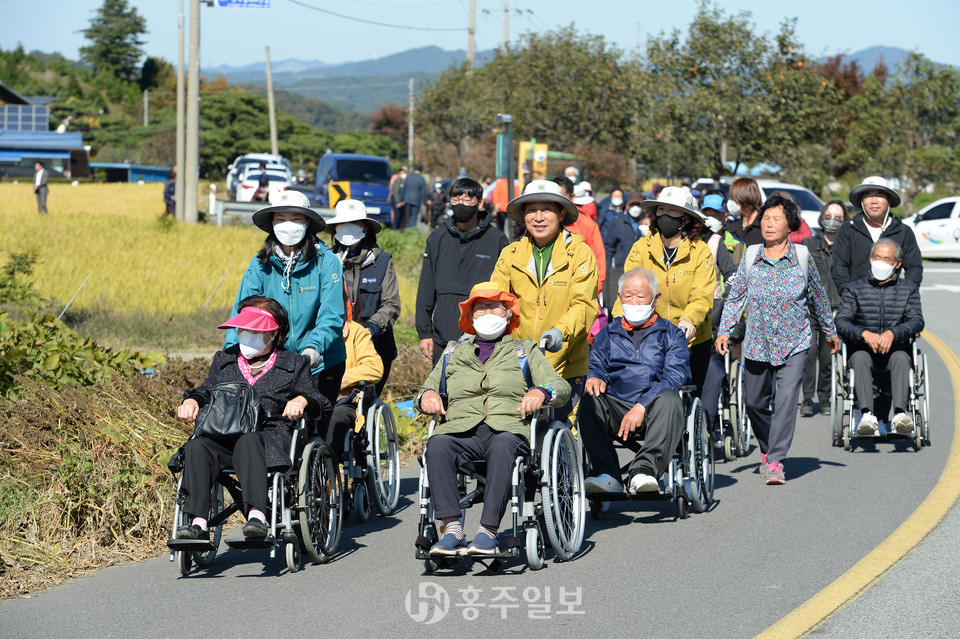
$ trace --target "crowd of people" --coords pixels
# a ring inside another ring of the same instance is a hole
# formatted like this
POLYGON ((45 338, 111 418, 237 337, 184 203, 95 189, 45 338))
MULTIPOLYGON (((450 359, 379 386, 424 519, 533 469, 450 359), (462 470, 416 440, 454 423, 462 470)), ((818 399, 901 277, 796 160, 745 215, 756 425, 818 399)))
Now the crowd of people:
MULTIPOLYGON (((528 421, 542 405, 554 406, 555 418, 576 426, 588 458, 587 493, 598 495, 656 491, 683 429, 680 387, 691 384, 703 402, 707 423, 720 441, 718 406, 727 353, 743 361, 744 402, 760 451, 759 473, 766 484, 781 485, 798 415, 829 414, 831 354, 846 340, 862 415, 856 432, 875 435, 880 419, 872 400, 871 370, 891 370, 892 433, 906 434, 914 430, 906 399, 910 341, 924 326, 918 290, 923 268, 913 233, 889 213, 901 200, 882 178, 869 177, 851 191, 849 201, 863 213, 851 217, 844 201, 826 203, 814 231, 803 221, 798 204, 786 193, 763 194, 752 178, 735 179, 727 192, 717 188, 700 193, 687 186, 657 187, 651 196, 612 187, 608 203, 598 208, 591 185, 574 166, 552 180, 532 180, 510 201, 505 181, 460 179, 428 185, 417 167, 399 172, 392 187, 393 228, 406 228, 428 202, 433 228, 426 240, 416 299, 416 325, 420 351, 434 366, 415 399, 416 409, 439 420, 425 450, 437 514, 446 531, 430 554, 497 554, 497 531, 507 503, 511 459, 528 448, 528 421), (468 545, 457 506, 456 469, 464 459, 478 457, 488 462, 488 481, 478 533, 468 545), (632 444, 635 456, 622 477, 614 440, 632 444)), ((318 419, 329 443, 340 439, 355 417, 354 384, 369 380, 381 393, 398 352, 392 328, 400 313, 399 285, 391 256, 376 243, 382 228, 356 199, 337 202, 334 217, 324 220, 301 193, 289 190, 252 217, 267 237, 243 278, 223 346, 204 385, 186 392, 177 416, 193 420, 218 379, 245 380, 273 405, 271 429, 240 438, 234 448, 193 443, 186 449, 186 510, 193 518, 177 535, 189 539, 207 535, 203 493, 221 468, 233 465, 244 487, 247 536, 264 532, 264 495, 258 477, 274 450, 288 442, 292 421, 309 412, 318 419)))

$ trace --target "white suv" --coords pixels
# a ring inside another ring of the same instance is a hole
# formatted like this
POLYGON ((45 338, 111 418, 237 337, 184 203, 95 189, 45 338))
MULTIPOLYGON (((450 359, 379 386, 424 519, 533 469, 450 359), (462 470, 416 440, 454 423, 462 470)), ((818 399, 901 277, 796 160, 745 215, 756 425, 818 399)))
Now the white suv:
MULTIPOLYGON (((801 210, 802 217, 813 230, 819 228, 818 220, 824 204, 814 193, 805 187, 770 179, 755 179, 761 191, 762 198, 766 199, 771 193, 779 191, 784 192, 793 197, 797 202, 801 210)), ((700 191, 701 196, 713 187, 713 180, 709 178, 701 178, 692 187, 700 191)), ((720 186, 726 196, 729 192, 729 187, 737 177, 720 177, 720 186)))

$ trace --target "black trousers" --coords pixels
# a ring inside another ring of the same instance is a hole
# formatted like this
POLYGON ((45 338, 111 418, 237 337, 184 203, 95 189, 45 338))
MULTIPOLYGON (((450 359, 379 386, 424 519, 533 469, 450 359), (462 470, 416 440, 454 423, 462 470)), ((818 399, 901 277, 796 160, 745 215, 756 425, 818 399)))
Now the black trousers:
POLYGON ((712 340, 708 340, 690 347, 689 352, 691 375, 691 384, 696 386, 695 396, 702 399, 702 394, 712 354, 715 353, 714 344, 712 340))
POLYGON ((435 517, 441 519, 460 516, 457 471, 458 467, 469 461, 486 460, 486 480, 480 524, 491 529, 498 529, 511 494, 513 465, 517 455, 529 453, 529 447, 524 438, 509 432, 492 430, 484 422, 463 434, 447 434, 435 435, 429 439, 424 454, 426 461, 431 494, 433 499, 435 517))
POLYGON ((333 450, 337 457, 338 461, 342 462, 344 458, 345 438, 348 431, 354 428, 356 420, 357 409, 356 405, 351 402, 345 402, 335 405, 328 425, 325 431, 320 433, 324 440, 333 450))
MULTIPOLYGON (((648 403, 641 428, 631 436, 630 441, 644 440, 629 467, 630 476, 641 473, 660 478, 667 469, 673 454, 677 448, 684 429, 683 403, 678 391, 663 390, 648 403)), ((578 430, 592 466, 591 476, 607 475, 620 479, 620 465, 613 441, 617 436, 623 418, 636 403, 624 401, 606 394, 597 396, 583 395, 578 413, 578 430)))
POLYGON ((813 400, 815 393, 818 397, 821 407, 829 405, 831 393, 831 355, 826 337, 822 332, 820 325, 815 316, 810 315, 809 319, 811 330, 811 344, 805 366, 802 382, 802 396, 804 400, 813 400))
POLYGON ((239 481, 243 497, 243 512, 245 516, 253 507, 264 513, 268 512, 267 493, 267 471, 264 441, 260 433, 249 433, 239 437, 235 442, 214 440, 206 437, 191 438, 185 446, 182 490, 187 494, 183 509, 192 516, 209 518, 211 490, 218 475, 224 468, 234 468, 239 481))
POLYGON ((314 375, 314 379, 321 394, 327 398, 331 406, 335 405, 340 392, 340 385, 346 369, 346 361, 326 369, 314 375))

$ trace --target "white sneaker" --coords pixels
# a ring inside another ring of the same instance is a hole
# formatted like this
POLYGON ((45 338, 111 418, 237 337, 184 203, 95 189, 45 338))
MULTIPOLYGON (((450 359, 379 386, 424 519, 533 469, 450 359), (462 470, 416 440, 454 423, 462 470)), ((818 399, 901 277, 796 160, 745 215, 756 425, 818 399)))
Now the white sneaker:
POLYGON ((608 474, 602 474, 596 477, 586 477, 584 483, 585 491, 589 494, 611 494, 622 493, 623 489, 622 484, 616 479, 608 474))
POLYGON ((878 421, 875 415, 871 412, 862 415, 861 419, 857 427, 857 434, 861 436, 875 436, 878 432, 878 421))
POLYGON ((659 492, 659 484, 656 478, 650 475, 638 473, 631 478, 629 486, 629 491, 633 494, 649 492, 659 492))
POLYGON ((904 412, 900 412, 895 415, 891 425, 894 432, 901 435, 909 435, 913 433, 915 429, 915 423, 908 413, 904 412))

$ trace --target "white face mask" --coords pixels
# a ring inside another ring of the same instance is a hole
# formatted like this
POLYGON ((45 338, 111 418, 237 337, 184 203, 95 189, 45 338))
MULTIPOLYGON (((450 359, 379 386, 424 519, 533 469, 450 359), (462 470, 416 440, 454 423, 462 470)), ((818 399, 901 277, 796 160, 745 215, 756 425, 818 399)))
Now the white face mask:
POLYGON ((708 229, 714 233, 718 233, 722 229, 722 225, 721 221, 715 218, 708 216, 705 221, 705 225, 708 229))
POLYGON ((240 350, 245 358, 250 359, 264 352, 271 340, 266 339, 267 333, 241 330, 237 332, 240 350))
POLYGON ((363 239, 365 235, 364 229, 359 225, 351 223, 343 223, 336 226, 335 239, 341 244, 347 246, 353 246, 363 239))
POLYGON ((871 260, 871 273, 874 279, 878 281, 885 281, 893 275, 894 270, 894 266, 879 260, 871 260))
POLYGON ((734 217, 734 218, 740 214, 741 210, 740 206, 735 200, 729 199, 727 202, 727 209, 730 215, 734 217))
POLYGON ((649 232, 649 225, 645 224, 639 224, 638 226, 638 230, 640 234, 641 237, 645 237, 649 232))
POLYGON ((623 204, 623 200, 620 198, 612 198, 611 201, 611 205, 615 207, 619 207, 623 204))
POLYGON ((628 210, 628 214, 635 219, 640 217, 642 210, 641 206, 631 206, 628 210))
POLYGON ((653 312, 654 307, 648 304, 638 305, 622 304, 623 313, 624 318, 631 324, 635 325, 642 325, 649 319, 653 312))
POLYGON ((497 339, 502 336, 507 326, 508 321, 508 317, 502 317, 492 313, 488 313, 478 318, 473 319, 473 326, 477 336, 482 339, 490 341, 497 339))
POLYGON ((306 224, 293 221, 285 221, 274 225, 273 230, 274 234, 279 242, 286 246, 295 246, 301 242, 305 236, 307 227, 306 224))

